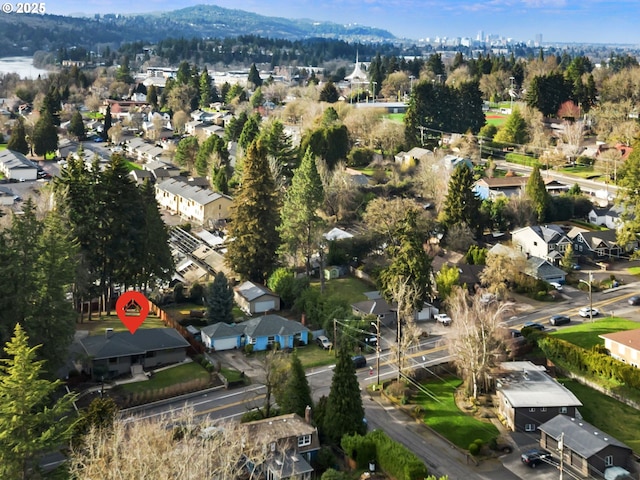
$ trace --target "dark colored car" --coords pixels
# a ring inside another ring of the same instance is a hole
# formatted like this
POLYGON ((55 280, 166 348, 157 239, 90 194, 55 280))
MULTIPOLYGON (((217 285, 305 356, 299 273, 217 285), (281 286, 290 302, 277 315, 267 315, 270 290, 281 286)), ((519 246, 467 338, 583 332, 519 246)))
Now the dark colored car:
POLYGON ((565 315, 555 315, 550 318, 549 323, 554 326, 557 326, 567 324, 571 322, 570 317, 569 317, 565 315))
POLYGON ((635 306, 640 305, 640 295, 635 295, 631 297, 628 300, 629 305, 635 306))
POLYGON ((545 328, 542 324, 534 322, 525 322, 521 330, 522 333, 525 329, 528 329, 537 330, 541 331, 545 330, 545 328))
POLYGON ((367 362, 365 357, 362 355, 357 355, 352 357, 352 360, 354 364, 354 367, 357 369, 365 367, 367 362))
POLYGON ((547 451, 542 449, 532 449, 522 453, 521 458, 522 462, 532 468, 536 468, 540 464, 546 461, 551 458, 551 454, 547 451))

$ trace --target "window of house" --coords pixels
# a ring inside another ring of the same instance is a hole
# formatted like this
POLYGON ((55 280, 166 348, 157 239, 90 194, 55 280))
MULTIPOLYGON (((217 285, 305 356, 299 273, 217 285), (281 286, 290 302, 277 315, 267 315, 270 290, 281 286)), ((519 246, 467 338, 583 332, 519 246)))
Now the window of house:
POLYGON ((538 244, 537 241, 534 241, 533 244, 535 246, 539 245, 538 244))
POLYGON ((568 408, 566 407, 560 407, 559 409, 559 413, 564 414, 566 414, 568 412, 568 408))
POLYGON ((275 341, 275 336, 269 336, 267 339, 267 343, 268 345, 272 345, 275 341))
POLYGON ((546 412, 547 410, 547 408, 545 407, 541 407, 540 410, 540 412, 546 412))
POLYGON ((536 430, 536 428, 535 424, 526 424, 525 427, 525 431, 528 432, 532 432, 536 430))
POLYGON ((531 407, 530 409, 529 407, 529 412, 535 412, 536 410, 536 408, 535 407, 531 407))
POLYGON ((117 364, 118 362, 118 358, 116 357, 111 357, 113 358, 109 358, 109 364, 117 364))
POLYGON ((613 455, 608 455, 604 457, 605 466, 607 467, 614 466, 613 455))
POLYGON ((311 435, 303 435, 298 437, 298 447, 300 447, 307 446, 311 444, 311 435))

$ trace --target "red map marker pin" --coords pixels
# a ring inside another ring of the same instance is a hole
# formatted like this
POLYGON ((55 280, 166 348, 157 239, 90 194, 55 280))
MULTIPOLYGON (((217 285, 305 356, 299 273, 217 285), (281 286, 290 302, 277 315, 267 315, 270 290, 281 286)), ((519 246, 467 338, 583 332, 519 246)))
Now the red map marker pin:
POLYGON ((134 291, 127 291, 119 297, 116 303, 116 312, 119 318, 131 333, 134 334, 147 317, 149 312, 149 302, 142 293, 134 291))

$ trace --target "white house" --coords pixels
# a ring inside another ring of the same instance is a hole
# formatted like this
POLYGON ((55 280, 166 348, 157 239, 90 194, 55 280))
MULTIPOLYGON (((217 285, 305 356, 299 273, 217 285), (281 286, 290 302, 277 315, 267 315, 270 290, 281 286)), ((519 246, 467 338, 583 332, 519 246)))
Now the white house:
POLYGON ((170 178, 155 185, 156 193, 156 198, 160 207, 168 210, 186 219, 202 224, 213 222, 229 218, 229 210, 233 201, 231 197, 205 188, 194 186, 177 179, 170 178))
POLYGON ((573 244, 572 242, 559 225, 536 225, 521 228, 512 232, 512 241, 513 245, 528 256, 533 256, 548 260, 552 265, 557 265, 562 258, 568 246, 573 244))
POLYGON ((7 179, 12 179, 28 181, 29 180, 36 180, 38 171, 35 163, 30 160, 23 154, 9 149, 0 151, 0 172, 2 172, 7 179))

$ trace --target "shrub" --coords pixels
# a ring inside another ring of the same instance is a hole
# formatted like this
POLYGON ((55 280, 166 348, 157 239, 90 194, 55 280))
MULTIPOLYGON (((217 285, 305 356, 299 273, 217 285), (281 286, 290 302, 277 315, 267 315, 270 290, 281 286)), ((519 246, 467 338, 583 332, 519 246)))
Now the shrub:
POLYGON ((253 353, 254 349, 254 345, 250 344, 246 344, 244 347, 244 350, 245 354, 249 355, 253 353))
POLYGON ((374 153, 371 149, 358 147, 352 149, 349 153, 347 158, 347 162, 348 166, 353 167, 363 167, 369 165, 373 161, 374 153))
POLYGON ((474 456, 475 456, 479 453, 480 449, 479 445, 474 442, 469 445, 469 453, 474 456))

